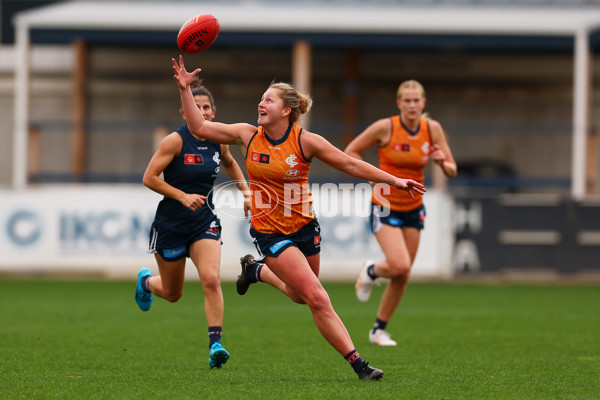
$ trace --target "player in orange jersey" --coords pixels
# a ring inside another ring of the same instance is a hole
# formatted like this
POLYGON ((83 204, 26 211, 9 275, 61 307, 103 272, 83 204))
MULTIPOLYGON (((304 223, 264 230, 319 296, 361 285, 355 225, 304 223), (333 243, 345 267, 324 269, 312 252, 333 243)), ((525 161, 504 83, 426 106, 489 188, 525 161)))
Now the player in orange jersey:
MULTIPOLYGON (((373 192, 371 218, 371 228, 386 258, 375 263, 367 259, 356 283, 356 293, 359 300, 365 302, 369 299, 373 284, 379 284, 382 277, 391 279, 381 299, 374 327, 369 333, 369 339, 372 344, 395 347, 396 343, 385 329, 405 292, 412 264, 416 255, 420 238, 420 231, 424 228, 425 212, 422 196, 410 196, 393 188, 387 193, 380 191, 375 187, 373 192)), ((362 159, 361 154, 377 144, 379 151, 380 168, 392 174, 404 176, 423 183, 423 169, 431 158, 449 178, 457 175, 457 165, 453 158, 442 127, 439 122, 427 118, 423 113, 426 103, 424 87, 414 79, 402 83, 397 90, 397 105, 401 114, 388 118, 380 119, 369 126, 348 145, 344 152, 357 159, 362 159)))
MULTIPOLYGON (((308 305, 318 328, 323 336, 350 364, 361 380, 380 380, 384 371, 372 367, 359 356, 343 323, 333 308, 328 295, 318 279, 320 264, 320 237, 319 226, 312 212, 312 199, 307 187, 307 176, 311 160, 317 158, 334 168, 363 179, 390 184, 413 195, 425 193, 423 184, 410 179, 402 179, 381 170, 367 163, 349 156, 318 135, 304 130, 295 124, 301 114, 308 112, 313 102, 308 96, 298 93, 292 86, 283 83, 271 84, 264 93, 258 106, 258 127, 246 123, 226 124, 205 120, 196 107, 189 86, 199 69, 189 72, 185 69, 182 55, 178 62, 173 58, 174 77, 179 85, 182 104, 191 131, 209 140, 220 143, 240 145, 245 151, 247 168, 252 196, 251 233, 265 257, 266 264, 250 263, 253 270, 243 269, 240 283, 249 285, 248 279, 265 282, 277 288, 295 302, 308 305)), ((238 285, 238 293, 248 290, 238 285)))

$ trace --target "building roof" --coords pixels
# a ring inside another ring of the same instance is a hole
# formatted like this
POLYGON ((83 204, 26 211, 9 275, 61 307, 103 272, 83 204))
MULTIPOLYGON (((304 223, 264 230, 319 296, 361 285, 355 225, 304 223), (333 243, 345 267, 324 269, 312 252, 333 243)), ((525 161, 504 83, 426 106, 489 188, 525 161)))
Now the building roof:
POLYGON ((223 33, 248 32, 314 33, 375 34, 443 34, 466 35, 570 36, 581 29, 590 32, 600 29, 600 9, 595 8, 519 7, 472 6, 468 7, 450 6, 403 7, 396 4, 384 4, 375 6, 371 4, 313 4, 265 2, 148 2, 99 2, 78 1, 55 4, 22 12, 15 16, 15 26, 24 25, 31 29, 148 31, 177 32, 186 19, 199 14, 211 14, 218 18, 223 33))
MULTIPOLYGON (((348 43, 361 40, 362 46, 375 45, 383 39, 389 44, 407 35, 440 36, 484 37, 481 46, 491 46, 487 37, 513 38, 507 46, 511 47, 524 38, 552 39, 550 49, 566 40, 574 58, 572 181, 572 196, 578 200, 585 195, 586 135, 588 125, 589 99, 590 46, 595 47, 594 41, 600 28, 600 9, 596 7, 553 7, 541 5, 537 7, 472 5, 466 6, 434 5, 408 7, 395 4, 352 3, 346 4, 327 2, 320 3, 240 1, 235 2, 145 2, 141 1, 115 2, 79 1, 60 3, 18 13, 15 17, 17 66, 14 85, 23 89, 15 92, 15 126, 13 184, 17 187, 26 185, 27 104, 28 42, 64 43, 80 37, 89 42, 112 42, 124 43, 128 40, 138 44, 154 44, 174 43, 176 33, 184 22, 198 14, 212 14, 220 20, 221 32, 215 46, 225 42, 258 45, 271 45, 282 39, 297 40, 305 36, 311 36, 310 44, 319 45, 332 38, 348 43)), ((527 45, 532 50, 539 46, 538 40, 527 45)))

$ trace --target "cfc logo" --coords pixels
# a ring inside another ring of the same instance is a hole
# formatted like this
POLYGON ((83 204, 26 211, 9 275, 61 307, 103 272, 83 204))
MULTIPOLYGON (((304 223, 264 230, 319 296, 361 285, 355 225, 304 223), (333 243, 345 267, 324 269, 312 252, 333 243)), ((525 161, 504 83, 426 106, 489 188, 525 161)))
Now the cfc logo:
POLYGON ((290 156, 285 160, 288 165, 292 168, 296 166, 299 163, 295 160, 297 160, 297 156, 294 154, 290 154, 290 156))

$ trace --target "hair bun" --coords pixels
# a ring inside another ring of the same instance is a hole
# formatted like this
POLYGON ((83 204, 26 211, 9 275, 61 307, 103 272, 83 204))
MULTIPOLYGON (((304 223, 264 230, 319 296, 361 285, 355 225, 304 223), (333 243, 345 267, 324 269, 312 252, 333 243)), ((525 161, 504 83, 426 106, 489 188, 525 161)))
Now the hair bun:
POLYGON ((202 85, 202 79, 201 79, 196 75, 193 80, 190 84, 190 88, 194 88, 201 87, 202 85))

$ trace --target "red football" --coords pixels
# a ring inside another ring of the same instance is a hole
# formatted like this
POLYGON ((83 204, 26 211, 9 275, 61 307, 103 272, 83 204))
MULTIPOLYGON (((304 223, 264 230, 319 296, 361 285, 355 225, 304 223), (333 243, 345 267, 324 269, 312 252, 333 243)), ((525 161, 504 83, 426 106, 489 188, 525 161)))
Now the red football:
POLYGON ((217 37, 220 30, 220 25, 218 20, 213 15, 207 14, 203 14, 191 18, 182 25, 177 37, 177 43, 180 50, 186 53, 198 53, 210 47, 217 37))

